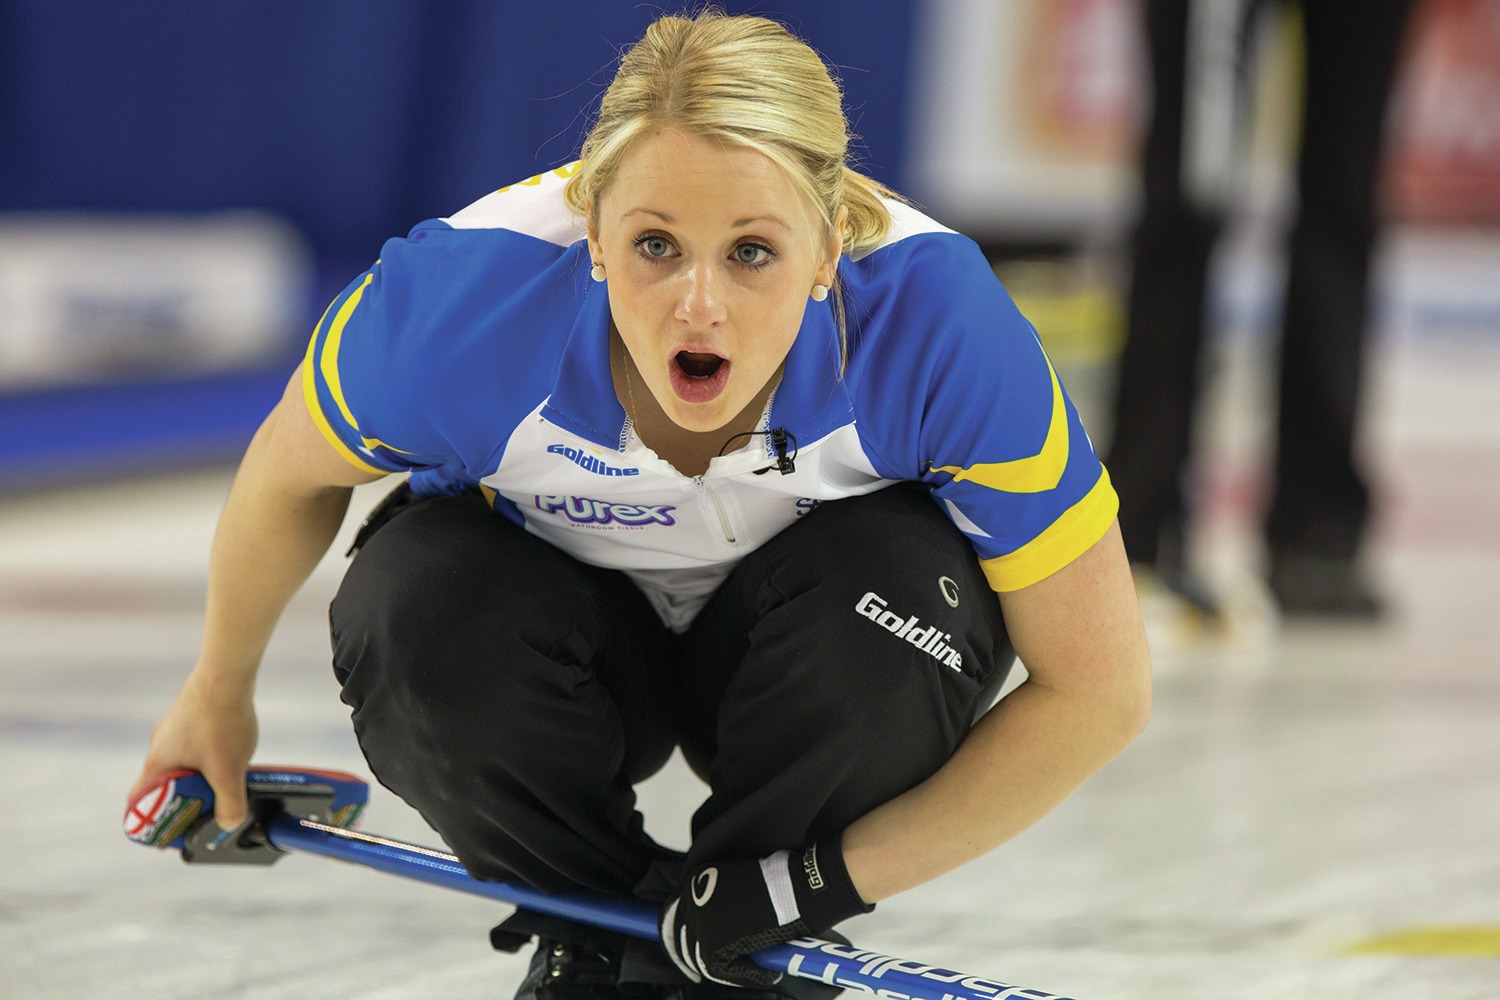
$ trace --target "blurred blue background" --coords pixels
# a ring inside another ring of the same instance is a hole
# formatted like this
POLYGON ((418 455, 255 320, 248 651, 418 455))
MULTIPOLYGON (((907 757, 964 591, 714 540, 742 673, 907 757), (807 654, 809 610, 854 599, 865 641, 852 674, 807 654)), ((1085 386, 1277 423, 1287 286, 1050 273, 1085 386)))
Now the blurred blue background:
MULTIPOLYGON (((8 0, 0 9, 0 211, 53 210, 204 212, 231 207, 267 209, 292 221, 310 242, 320 266, 341 268, 344 280, 363 268, 383 240, 428 217, 449 214, 497 187, 574 158, 590 109, 612 77, 616 56, 662 12, 658 5, 595 0, 561 5, 483 0, 324 0, 243 0, 222 4, 175 0, 120 4, 49 0, 8 0)), ((773 1, 723 3, 728 12, 769 13, 788 23, 842 71, 865 166, 879 178, 900 186, 914 3, 864 0, 773 1)))
MULTIPOLYGON (((91 218, 215 217, 228 210, 253 210, 288 223, 310 252, 304 281, 295 282, 304 323, 255 359, 190 373, 174 363, 121 365, 113 373, 52 362, 42 378, 23 378, 17 363, 0 391, 0 488, 210 458, 238 448, 275 398, 306 333, 327 301, 374 258, 382 242, 426 218, 450 214, 495 188, 571 160, 620 52, 663 12, 661 5, 589 0, 562 5, 481 0, 244 0, 222 4, 167 0, 122 4, 68 0, 6 0, 0 7, 0 212, 23 220, 89 213, 91 218)), ((730 2, 724 10, 776 16, 809 41, 841 73, 865 171, 902 186, 915 2, 908 0, 827 0, 817 3, 730 2)), ((159 316, 195 290, 159 294, 152 311, 159 316)))
MULTIPOLYGON (((324 305, 374 258, 383 242, 426 218, 449 215, 494 189, 571 160, 621 52, 674 3, 585 0, 556 5, 494 0, 146 0, 0 0, 0 494, 89 479, 235 459, 276 396, 324 305)), ((842 78, 860 168, 908 195, 941 222, 976 237, 1068 376, 1081 406, 1106 399, 1123 330, 1120 276, 1128 266, 1121 238, 1136 210, 1135 148, 1150 89, 1143 76, 1138 0, 724 0, 724 10, 776 17, 814 46, 842 78)), ((1387 210, 1399 227, 1381 274, 1380 327, 1412 336, 1499 337, 1500 141, 1500 28, 1496 0, 1419 0, 1388 137, 1387 210)), ((1218 328, 1269 333, 1279 290, 1273 234, 1287 211, 1286 161, 1296 120, 1295 30, 1273 22, 1277 39, 1259 60, 1238 203, 1245 231, 1208 304, 1218 328)))

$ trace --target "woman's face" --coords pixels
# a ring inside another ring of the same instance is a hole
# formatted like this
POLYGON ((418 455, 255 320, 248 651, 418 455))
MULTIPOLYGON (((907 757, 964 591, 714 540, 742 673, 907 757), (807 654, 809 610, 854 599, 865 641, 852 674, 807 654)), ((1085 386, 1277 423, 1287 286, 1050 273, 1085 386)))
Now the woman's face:
POLYGON ((590 255, 606 269, 609 301, 614 323, 643 381, 672 422, 692 432, 720 430, 755 398, 783 363, 802 323, 812 284, 831 285, 842 232, 828 232, 813 205, 772 160, 749 148, 721 145, 671 130, 643 137, 627 152, 611 186, 602 194, 589 235, 590 255))

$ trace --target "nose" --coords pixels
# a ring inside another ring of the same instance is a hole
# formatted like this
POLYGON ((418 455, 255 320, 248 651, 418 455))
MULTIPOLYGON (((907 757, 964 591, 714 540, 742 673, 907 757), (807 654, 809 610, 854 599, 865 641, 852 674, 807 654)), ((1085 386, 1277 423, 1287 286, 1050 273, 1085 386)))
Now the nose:
POLYGON ((720 283, 722 279, 712 262, 704 261, 684 269, 681 276, 682 282, 675 312, 677 320, 694 329, 709 329, 721 323, 725 317, 725 307, 720 283))

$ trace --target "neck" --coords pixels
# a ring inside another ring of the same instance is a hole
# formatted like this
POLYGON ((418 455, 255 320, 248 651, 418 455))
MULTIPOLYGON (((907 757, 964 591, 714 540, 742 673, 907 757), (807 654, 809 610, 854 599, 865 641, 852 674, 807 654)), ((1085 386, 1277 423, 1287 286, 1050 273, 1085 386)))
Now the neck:
POLYGON ((649 388, 625 345, 611 326, 611 370, 615 390, 637 436, 645 446, 684 475, 695 476, 705 472, 712 458, 723 452, 734 451, 745 444, 744 436, 730 440, 737 434, 759 430, 758 425, 768 400, 780 376, 780 369, 739 414, 721 428, 710 431, 693 431, 676 424, 664 411, 649 388))

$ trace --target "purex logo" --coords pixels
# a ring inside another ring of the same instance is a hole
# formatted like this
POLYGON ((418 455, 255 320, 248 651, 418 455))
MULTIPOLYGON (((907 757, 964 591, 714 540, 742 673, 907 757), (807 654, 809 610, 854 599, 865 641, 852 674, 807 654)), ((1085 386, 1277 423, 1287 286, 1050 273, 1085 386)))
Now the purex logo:
POLYGON ((676 523, 671 515, 677 508, 670 505, 625 504, 583 497, 549 495, 543 496, 535 496, 535 506, 546 513, 560 513, 576 524, 617 524, 633 526, 656 524, 671 526, 676 523))
POLYGON ((561 444, 552 444, 547 449, 548 453, 561 455, 587 471, 600 475, 613 477, 622 476, 638 476, 640 469, 633 467, 618 467, 610 466, 598 457, 573 447, 561 444))

